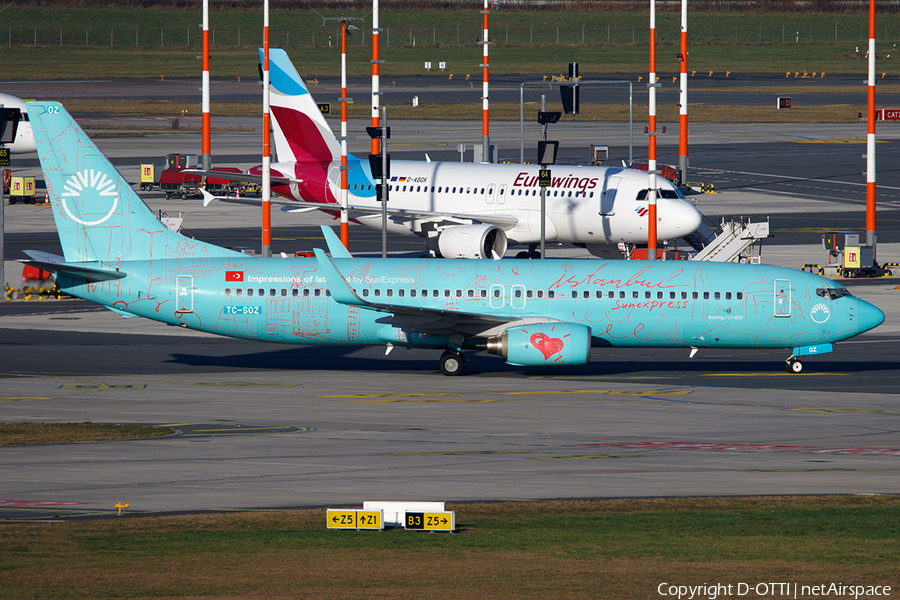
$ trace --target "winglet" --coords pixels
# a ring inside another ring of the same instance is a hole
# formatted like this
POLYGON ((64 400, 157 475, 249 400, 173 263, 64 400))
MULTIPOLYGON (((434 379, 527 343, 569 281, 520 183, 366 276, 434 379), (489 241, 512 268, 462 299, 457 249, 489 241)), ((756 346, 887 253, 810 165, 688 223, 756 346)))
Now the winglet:
POLYGON ((321 228, 329 252, 333 258, 353 258, 352 254, 348 251, 341 241, 329 226, 322 225, 321 228))
POLYGON ((201 186, 200 191, 203 198, 203 206, 206 207, 212 202, 219 199, 201 186))
POLYGON ((314 252, 318 262, 319 268, 324 276, 329 290, 333 299, 340 304, 356 306, 372 306, 358 297, 329 257, 320 248, 315 248, 314 252))

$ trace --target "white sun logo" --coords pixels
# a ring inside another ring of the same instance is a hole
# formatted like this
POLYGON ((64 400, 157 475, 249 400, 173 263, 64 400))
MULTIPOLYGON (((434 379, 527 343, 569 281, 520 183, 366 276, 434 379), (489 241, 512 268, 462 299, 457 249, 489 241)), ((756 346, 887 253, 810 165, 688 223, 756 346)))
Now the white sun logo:
POLYGON ((829 319, 831 312, 830 308, 826 304, 822 303, 818 303, 812 307, 810 313, 811 319, 817 323, 824 323, 829 319))
POLYGON ((64 185, 65 191, 61 194, 63 207, 68 215, 75 221, 83 225, 90 226, 102 224, 111 217, 117 207, 118 197, 115 181, 102 172, 92 169, 79 172, 68 179, 64 185), (99 196, 112 197, 112 206, 106 215, 94 221, 85 221, 75 216, 70 210, 65 199, 67 197, 78 198, 86 188, 93 188, 99 196))

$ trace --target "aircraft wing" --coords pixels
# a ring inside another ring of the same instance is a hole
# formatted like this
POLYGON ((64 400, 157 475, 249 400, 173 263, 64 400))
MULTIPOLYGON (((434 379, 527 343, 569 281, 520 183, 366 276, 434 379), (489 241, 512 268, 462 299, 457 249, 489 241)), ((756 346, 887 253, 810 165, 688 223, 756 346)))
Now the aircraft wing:
MULTIPOLYGON (((185 169, 181 172, 200 175, 203 177, 210 177, 232 181, 238 181, 250 183, 257 183, 261 184, 263 180, 263 176, 244 173, 237 173, 222 171, 195 169, 185 169)), ((302 179, 271 175, 270 181, 277 184, 298 183, 303 183, 302 179)))
POLYGON ((461 334, 471 336, 486 337, 499 334, 510 326, 558 320, 539 317, 512 319, 465 312, 373 302, 360 298, 349 285, 332 260, 320 249, 315 249, 315 254, 333 299, 339 303, 385 313, 385 317, 376 321, 412 332, 433 335, 446 335, 461 334))
MULTIPOLYGON (((467 220, 494 225, 505 230, 514 228, 519 221, 518 218, 508 215, 492 215, 425 211, 405 209, 392 209, 389 204, 387 210, 388 214, 396 221, 418 221, 467 220)), ((359 215, 381 214, 382 210, 380 207, 349 205, 348 210, 359 215)), ((302 206, 316 206, 320 208, 327 208, 333 210, 340 210, 340 205, 316 205, 312 203, 296 203, 302 206)), ((287 212, 292 212, 288 208, 282 208, 287 212)))

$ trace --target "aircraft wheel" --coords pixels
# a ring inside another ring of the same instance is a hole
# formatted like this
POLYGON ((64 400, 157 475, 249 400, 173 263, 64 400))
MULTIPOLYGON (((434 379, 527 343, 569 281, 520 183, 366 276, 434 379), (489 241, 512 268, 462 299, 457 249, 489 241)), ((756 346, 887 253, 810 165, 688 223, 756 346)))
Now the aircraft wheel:
POLYGON ((166 192, 165 197, 167 200, 171 198, 171 193, 166 192))
POLYGON ((515 258, 518 259, 526 259, 530 258, 530 256, 529 252, 525 251, 521 251, 516 254, 515 258))
POLYGON ((463 374, 465 363, 465 358, 459 351, 447 350, 443 354, 440 360, 440 368, 442 373, 447 376, 454 376, 463 374))
POLYGON ((539 259, 541 258, 541 254, 540 251, 536 251, 532 252, 530 257, 533 259, 539 259))
POLYGON ((803 372, 803 366, 802 362, 796 359, 789 359, 786 364, 786 369, 788 373, 793 373, 795 374, 803 372))

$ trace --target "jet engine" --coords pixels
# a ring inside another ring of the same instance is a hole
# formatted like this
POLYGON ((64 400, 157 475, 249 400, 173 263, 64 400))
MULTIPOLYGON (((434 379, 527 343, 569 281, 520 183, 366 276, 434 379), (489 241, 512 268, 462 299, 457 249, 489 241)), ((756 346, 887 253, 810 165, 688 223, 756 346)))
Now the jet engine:
POLYGON ((427 238, 426 247, 431 251, 440 253, 444 258, 461 258, 474 259, 489 258, 498 259, 502 258, 506 251, 508 243, 507 237, 504 231, 493 225, 482 224, 452 226, 442 230, 437 237, 427 238))
POLYGON ((498 336, 487 338, 487 352, 501 356, 510 364, 518 366, 579 365, 588 363, 590 359, 591 339, 591 327, 575 323, 552 322, 512 327, 498 336))

